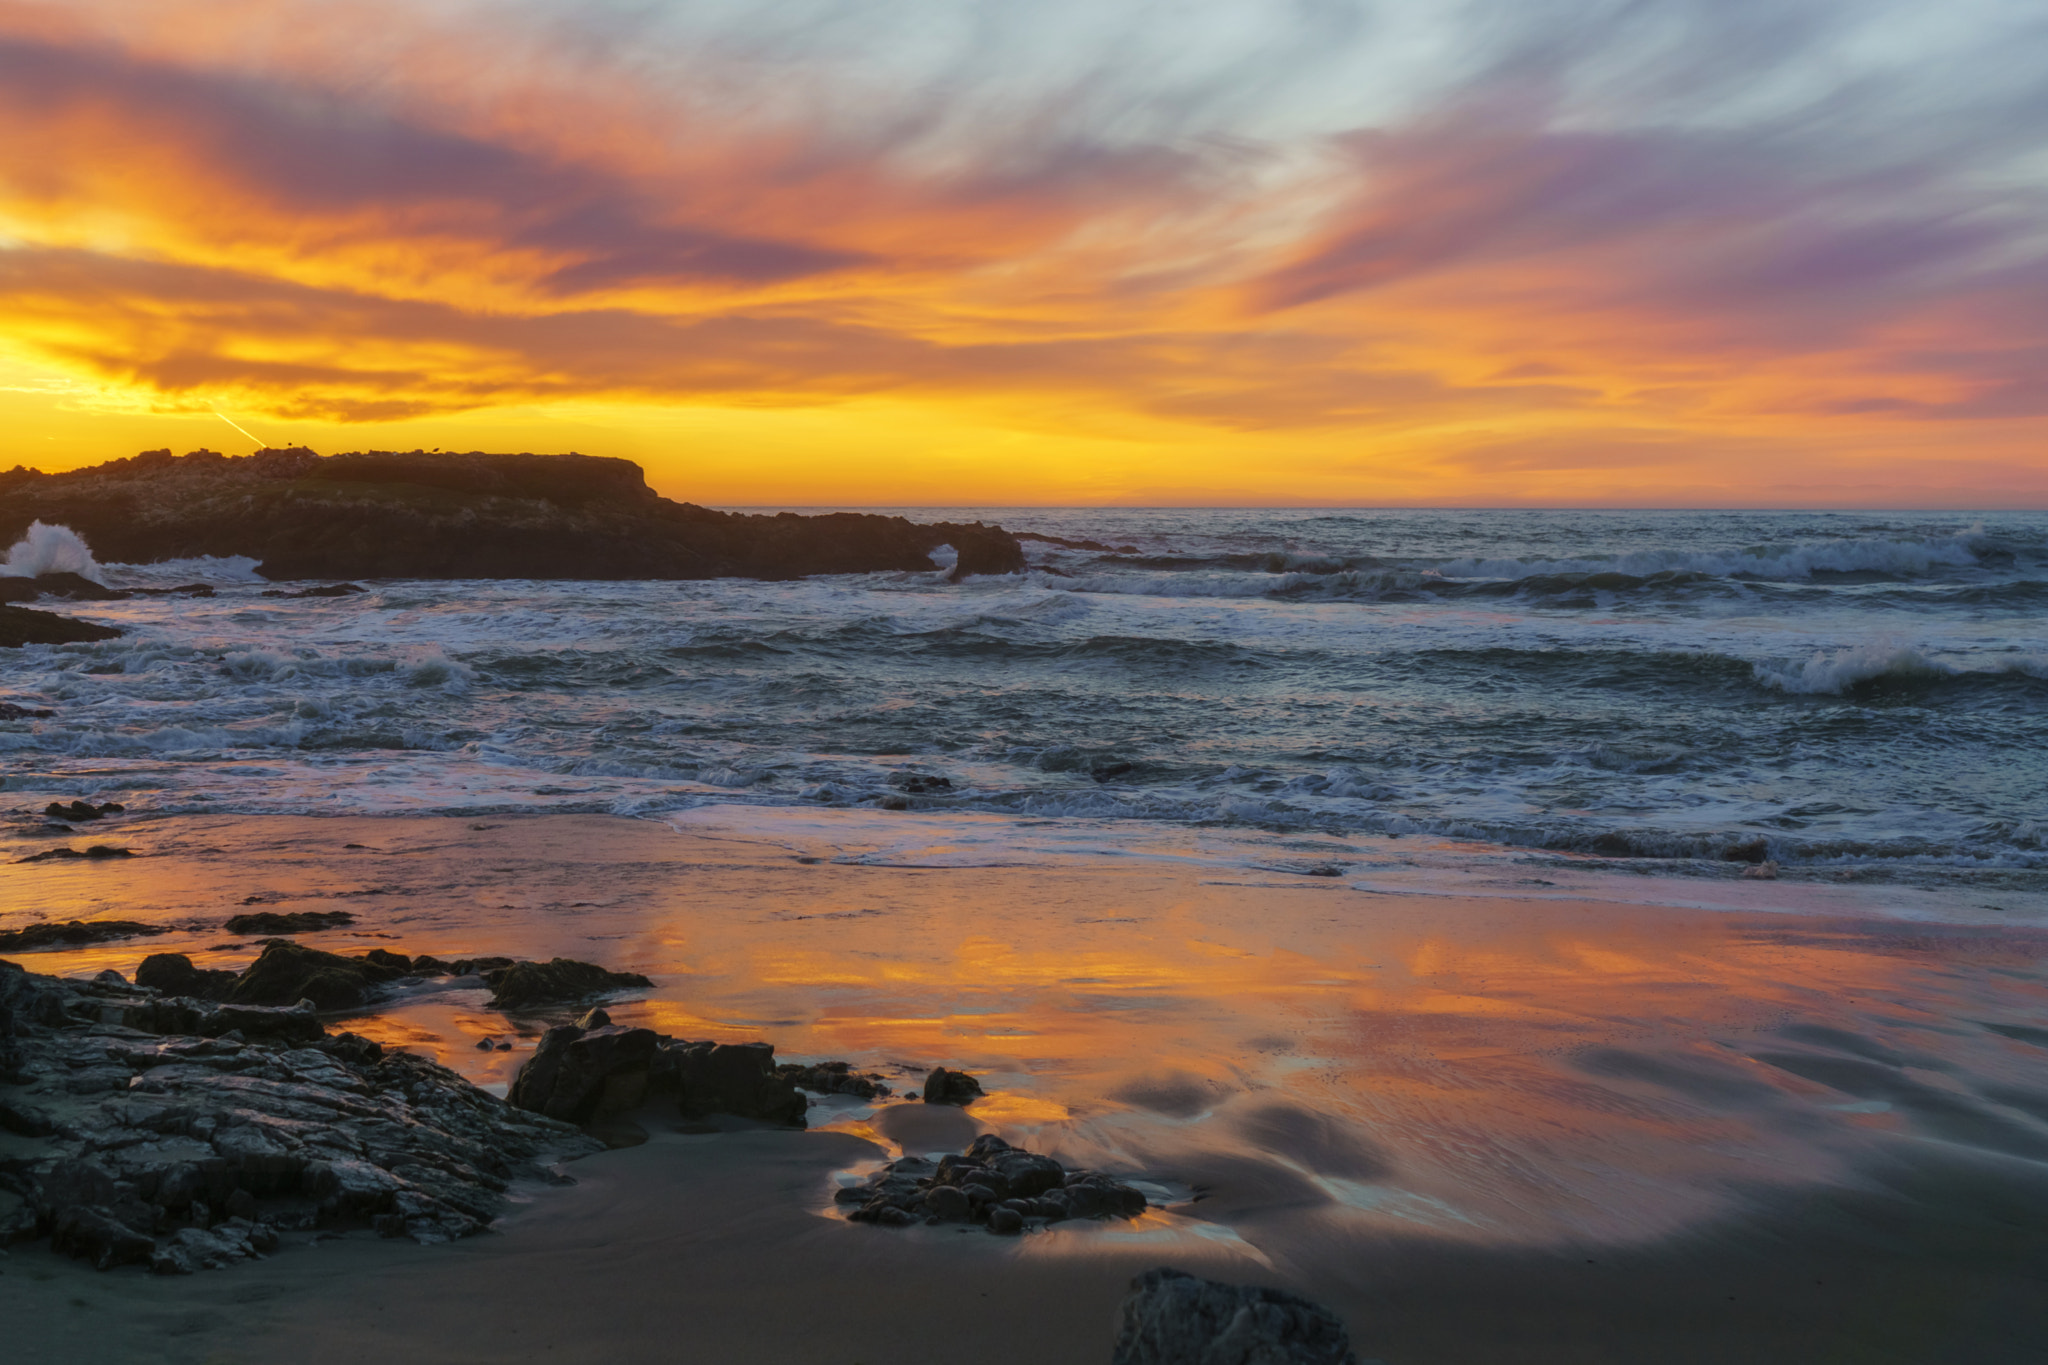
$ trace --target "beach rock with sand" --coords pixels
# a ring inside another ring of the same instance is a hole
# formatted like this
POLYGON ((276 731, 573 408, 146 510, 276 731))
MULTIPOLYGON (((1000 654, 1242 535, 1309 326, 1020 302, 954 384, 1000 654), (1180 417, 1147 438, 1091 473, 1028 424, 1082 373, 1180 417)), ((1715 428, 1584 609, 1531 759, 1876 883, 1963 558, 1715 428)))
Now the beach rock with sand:
POLYGON ((906 1157, 885 1165, 865 1183, 840 1189, 834 1198, 840 1205, 851 1205, 848 1220, 892 1227, 921 1223, 978 1223, 995 1233, 1005 1235, 1072 1219, 1133 1218, 1149 1206, 1142 1191, 1100 1173, 1070 1170, 1053 1158, 1018 1148, 992 1133, 977 1136, 964 1153, 946 1155, 936 1163, 921 1157, 906 1157))
POLYGON ((523 1064, 507 1096, 511 1104, 569 1122, 587 1124, 632 1111, 651 1096, 673 1096, 678 1112, 689 1119, 719 1114, 800 1128, 805 1126, 808 1102, 792 1080, 774 1065, 772 1045, 764 1042, 731 1044, 672 1039, 647 1029, 613 1025, 605 1011, 593 1010, 579 1024, 554 1026, 545 1033, 535 1054, 523 1064))
POLYGON ((1136 1277, 1118 1310, 1112 1365, 1359 1365, 1343 1322, 1328 1310, 1304 1298, 1275 1289, 1219 1283, 1162 1266, 1136 1277))
POLYGON ((478 1233, 501 1212, 510 1183, 521 1176, 561 1182, 551 1163, 600 1149, 573 1126, 513 1107, 433 1062, 346 1033, 329 1037, 308 1007, 282 1009, 162 995, 107 973, 89 983, 42 977, 0 961, 0 1123, 18 1138, 0 1182, 21 1204, 0 1232, 0 1243, 50 1236, 56 1248, 105 1268, 144 1261, 161 1273, 187 1273, 275 1250, 281 1233, 354 1226, 428 1243, 478 1233))

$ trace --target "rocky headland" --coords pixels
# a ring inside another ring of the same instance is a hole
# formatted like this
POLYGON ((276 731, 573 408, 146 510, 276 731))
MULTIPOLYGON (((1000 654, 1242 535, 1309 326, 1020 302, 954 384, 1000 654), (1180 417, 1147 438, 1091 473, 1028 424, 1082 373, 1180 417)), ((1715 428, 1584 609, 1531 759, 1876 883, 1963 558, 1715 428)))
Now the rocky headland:
POLYGON ((198 556, 249 556, 270 580, 377 578, 701 579, 723 577, 790 578, 817 574, 930 570, 933 550, 952 546, 957 575, 1019 572, 1025 565, 1018 539, 999 527, 850 513, 750 515, 721 512, 662 498, 646 485, 641 467, 626 460, 578 455, 363 452, 326 457, 297 448, 264 450, 243 458, 201 450, 179 457, 162 449, 76 471, 49 473, 21 467, 0 474, 0 545, 22 535, 36 521, 70 527, 105 561, 139 563, 198 556))

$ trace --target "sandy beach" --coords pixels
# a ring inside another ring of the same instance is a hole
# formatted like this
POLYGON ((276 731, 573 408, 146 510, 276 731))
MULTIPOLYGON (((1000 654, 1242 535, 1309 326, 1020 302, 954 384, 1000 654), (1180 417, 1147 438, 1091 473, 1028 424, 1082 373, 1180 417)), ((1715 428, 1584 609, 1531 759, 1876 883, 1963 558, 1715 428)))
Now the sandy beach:
MULTIPOLYGON (((349 908, 356 924, 307 939, 331 950, 575 956, 653 978, 610 1012, 682 1037, 771 1040, 785 1059, 840 1057, 910 1083, 935 1064, 973 1069, 991 1094, 969 1109, 821 1100, 805 1133, 692 1125, 651 1109, 636 1117, 646 1140, 577 1162, 573 1188, 535 1188, 490 1235, 440 1247, 300 1235, 269 1261, 173 1282, 131 1268, 99 1275, 36 1245, 0 1261, 0 1305, 32 1334, 30 1359, 252 1362, 306 1360, 1090 1361, 1107 1358, 1110 1315, 1130 1276, 1154 1264, 1296 1289, 1343 1314, 1361 1355, 1390 1361, 2004 1361, 2034 1359, 2048 1336, 2048 1007, 2041 908, 2012 896, 1996 911, 1951 903, 1911 920, 1851 888, 1723 883, 1721 908, 1376 889, 1366 840, 1350 841, 1345 876, 1307 875, 1338 841, 1274 841, 1266 871, 1246 872, 1242 837, 1179 832, 1174 846, 1048 849, 1029 821, 943 822, 859 812, 727 811, 664 822, 569 816, 490 819, 190 817, 131 823, 123 836, 144 858, 109 864, 9 866, 5 923, 114 915, 182 927, 170 935, 16 958, 41 973, 131 972, 146 952, 189 951, 204 965, 238 965, 254 953, 216 927, 236 907, 349 908), (831 1191, 892 1155, 957 1149, 978 1130, 1145 1183, 1160 1206, 1134 1225, 1065 1226, 1019 1239, 851 1225, 832 1212, 831 1191)), ((415 1049, 501 1088, 554 1015, 506 1018, 470 992, 425 988, 339 1026, 415 1049), (479 1052, 482 1037, 517 1038, 513 1052, 479 1052)))

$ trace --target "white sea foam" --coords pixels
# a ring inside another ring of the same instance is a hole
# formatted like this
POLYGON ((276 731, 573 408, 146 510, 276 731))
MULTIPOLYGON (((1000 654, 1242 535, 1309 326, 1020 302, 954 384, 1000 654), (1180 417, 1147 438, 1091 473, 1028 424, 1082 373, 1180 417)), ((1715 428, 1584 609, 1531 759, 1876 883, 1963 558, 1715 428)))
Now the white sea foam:
POLYGON ((72 573, 99 583, 104 582, 103 573, 86 542, 68 526, 33 522, 23 537, 12 545, 0 565, 0 576, 30 578, 53 573, 72 573))
POLYGON ((1616 572, 1640 577, 1660 573, 1691 571, 1719 576, 1740 576, 1776 581, 1806 580, 1823 573, 1879 573, 1903 576, 1919 576, 1938 568, 1968 568, 1977 565, 1986 540, 1980 528, 1959 535, 1913 539, 1847 539, 1791 546, 1769 546, 1734 552, 1657 549, 1626 552, 1609 557, 1536 560, 1516 558, 1452 559, 1437 566, 1435 572, 1444 578, 1514 580, 1543 575, 1616 572))

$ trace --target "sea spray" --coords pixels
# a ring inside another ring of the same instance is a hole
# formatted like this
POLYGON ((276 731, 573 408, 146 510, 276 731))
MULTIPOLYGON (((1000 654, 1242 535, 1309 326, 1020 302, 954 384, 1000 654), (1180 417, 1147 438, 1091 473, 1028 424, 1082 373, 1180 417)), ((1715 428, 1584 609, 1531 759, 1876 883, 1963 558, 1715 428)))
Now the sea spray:
POLYGON ((0 576, 32 578, 47 574, 70 573, 104 584, 103 574, 86 541, 69 527, 35 521, 21 539, 12 544, 0 566, 0 576))

